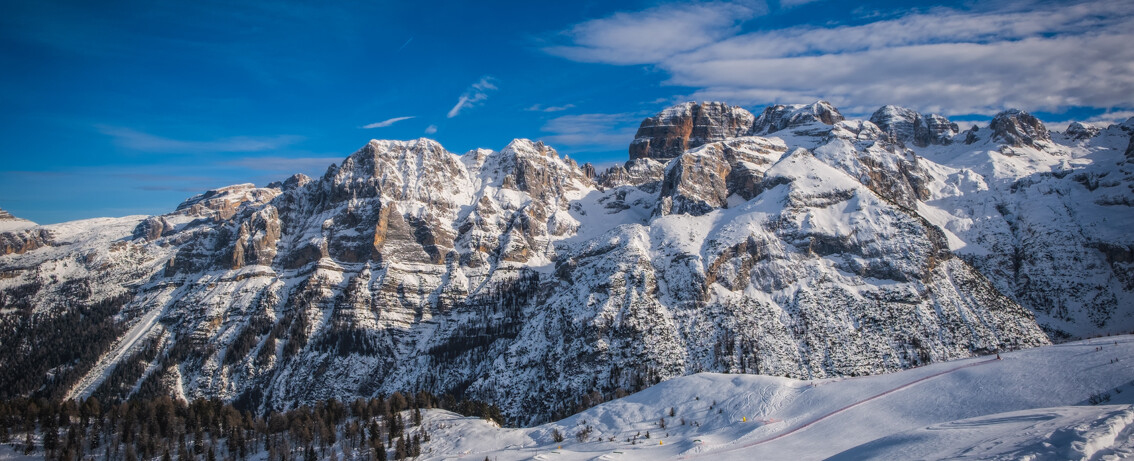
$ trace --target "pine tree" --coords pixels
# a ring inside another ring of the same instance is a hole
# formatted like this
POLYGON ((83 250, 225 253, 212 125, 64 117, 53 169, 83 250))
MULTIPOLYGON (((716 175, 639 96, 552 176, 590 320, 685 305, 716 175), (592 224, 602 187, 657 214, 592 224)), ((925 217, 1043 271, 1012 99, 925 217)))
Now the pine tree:
POLYGON ((184 434, 181 434, 178 446, 178 460, 187 460, 191 459, 185 442, 185 438, 184 434))
POLYGON ((35 444, 31 432, 27 432, 25 439, 24 448, 24 455, 30 455, 34 452, 35 448, 35 444))
POLYGON ((397 440, 397 443, 395 451, 395 459, 401 461, 399 460, 404 460, 407 456, 406 446, 406 442, 404 436, 397 440))
POLYGON ((53 424, 44 428, 43 442, 45 453, 48 457, 58 446, 59 438, 57 430, 53 424))

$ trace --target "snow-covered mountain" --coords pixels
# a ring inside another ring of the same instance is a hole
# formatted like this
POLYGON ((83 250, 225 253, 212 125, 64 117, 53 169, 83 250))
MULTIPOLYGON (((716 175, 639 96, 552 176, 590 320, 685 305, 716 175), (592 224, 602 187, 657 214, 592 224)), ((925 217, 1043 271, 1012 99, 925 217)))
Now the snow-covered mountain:
POLYGON ((1044 345, 1050 341, 1134 328, 1134 222, 1132 121, 1100 130, 1084 124, 1054 135, 1027 113, 1008 110, 988 125, 963 132, 945 118, 887 105, 867 120, 847 120, 828 102, 812 104, 771 106, 758 115, 720 103, 683 103, 644 121, 625 165, 596 173, 539 142, 516 140, 500 151, 476 150, 457 156, 432 140, 372 141, 318 178, 299 175, 266 187, 230 186, 190 198, 167 215, 91 220, 25 228, 0 234, 7 255, 0 257, 0 343, 11 346, 0 358, 0 387, 10 395, 109 396, 164 393, 232 399, 251 408, 276 408, 333 396, 339 399, 416 389, 461 394, 497 403, 516 423, 540 422, 671 378, 701 372, 755 373, 805 379, 875 374, 994 351, 1044 345), (91 345, 64 353, 52 351, 72 342, 91 345))

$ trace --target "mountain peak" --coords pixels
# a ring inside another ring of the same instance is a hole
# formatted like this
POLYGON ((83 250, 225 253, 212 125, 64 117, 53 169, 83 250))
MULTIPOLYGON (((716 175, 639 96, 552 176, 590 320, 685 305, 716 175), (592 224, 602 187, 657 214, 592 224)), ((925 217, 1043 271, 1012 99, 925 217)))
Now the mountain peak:
POLYGON ((1025 111, 1017 109, 1009 109, 996 115, 990 123, 990 128, 993 133, 993 139, 1018 147, 1026 146, 1037 147, 1037 143, 1052 141, 1045 125, 1035 117, 1025 111))
POLYGON ((825 125, 832 125, 845 119, 838 109, 825 100, 819 100, 811 104, 794 104, 788 105, 780 104, 768 106, 755 121, 750 133, 754 135, 768 134, 789 128, 818 123, 825 125))
POLYGON ((1097 127, 1092 125, 1079 122, 1071 122, 1064 132, 1064 135, 1072 139, 1081 140, 1090 138, 1098 135, 1101 130, 1097 127))
POLYGON ((0 209, 0 232, 4 232, 18 230, 34 227, 38 224, 37 223, 13 216, 8 212, 6 210, 0 209))
POLYGON ((642 122, 629 149, 630 159, 649 158, 664 160, 675 158, 685 151, 708 143, 745 135, 750 129, 755 117, 745 109, 718 102, 687 102, 667 108, 642 122))
POLYGON ((871 115, 870 121, 898 141, 904 143, 911 143, 916 146, 923 147, 933 144, 946 145, 952 143, 952 137, 959 132, 959 126, 943 116, 934 114, 925 115, 908 108, 892 105, 885 105, 871 115))
POLYGON ((240 207, 246 205, 257 205, 266 203, 282 192, 278 189, 268 187, 260 189, 251 183, 226 186, 208 191, 185 200, 176 208, 176 212, 192 216, 206 216, 224 219, 228 219, 233 216, 240 207))
POLYGON ((548 146, 541 141, 534 141, 524 138, 515 138, 501 152, 509 152, 515 155, 534 155, 546 157, 559 157, 558 153, 555 149, 548 146))
POLYGON ((0 209, 0 221, 7 220, 14 220, 19 219, 12 215, 8 212, 2 209, 0 209))
POLYGON ((288 191, 305 185, 311 181, 311 178, 306 175, 298 173, 291 176, 287 179, 283 181, 276 181, 268 184, 266 187, 288 191))

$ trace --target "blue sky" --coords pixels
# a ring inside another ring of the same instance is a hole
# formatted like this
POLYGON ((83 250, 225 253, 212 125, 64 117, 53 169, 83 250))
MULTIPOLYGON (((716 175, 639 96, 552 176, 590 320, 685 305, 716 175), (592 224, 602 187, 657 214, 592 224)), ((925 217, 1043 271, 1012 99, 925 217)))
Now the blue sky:
POLYGON ((1043 2, 1030 0, 943 2, 781 0, 730 2, 325 2, 107 1, 0 1, 0 208, 41 223, 105 216, 165 213, 190 196, 208 189, 247 181, 262 185, 297 172, 318 175, 371 139, 435 138, 454 153, 480 147, 500 149, 514 138, 540 139, 576 159, 604 165, 622 161, 639 120, 675 103, 688 100, 720 100, 756 111, 771 103, 796 103, 827 99, 851 116, 865 116, 883 104, 897 104, 977 122, 1007 107, 1024 108, 1055 124, 1073 119, 1109 121, 1134 114, 1134 1, 1043 2))

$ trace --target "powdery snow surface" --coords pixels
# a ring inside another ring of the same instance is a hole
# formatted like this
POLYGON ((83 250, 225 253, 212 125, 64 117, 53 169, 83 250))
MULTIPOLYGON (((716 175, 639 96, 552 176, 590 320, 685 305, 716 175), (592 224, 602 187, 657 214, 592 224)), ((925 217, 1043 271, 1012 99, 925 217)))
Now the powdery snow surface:
POLYGON ((5 232, 9 232, 22 230, 31 228, 36 226, 37 224, 31 221, 19 219, 0 219, 0 233, 5 232))
POLYGON ((1002 360, 988 356, 931 365, 886 375, 807 381, 765 376, 703 373, 674 379, 621 399, 608 402, 563 420, 528 429, 501 429, 483 420, 430 410, 426 419, 433 441, 426 445, 424 459, 534 459, 561 460, 711 459, 715 461, 762 459, 1121 459, 1134 456, 1134 335, 1102 338, 1001 354, 1002 360), (577 441, 577 433, 592 428, 586 442, 577 441), (562 443, 551 439, 556 429, 566 437, 562 443), (1101 405, 1090 404, 1101 397, 1101 405))

